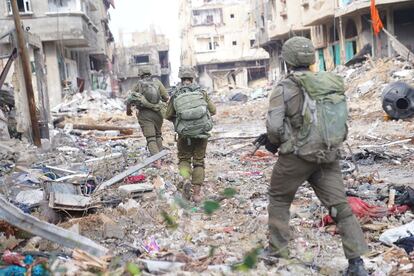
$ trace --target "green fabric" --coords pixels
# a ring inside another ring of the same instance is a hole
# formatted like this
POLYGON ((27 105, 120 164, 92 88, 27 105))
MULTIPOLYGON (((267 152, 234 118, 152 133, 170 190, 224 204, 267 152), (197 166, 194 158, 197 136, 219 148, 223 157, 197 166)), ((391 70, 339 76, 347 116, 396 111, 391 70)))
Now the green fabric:
POLYGON ((139 124, 140 124, 143 134, 147 141, 147 146, 149 151, 152 156, 162 150, 162 129, 163 119, 160 113, 153 111, 149 109, 145 109, 139 111, 137 115, 139 124))
POLYGON ((179 165, 179 174, 188 180, 191 174, 191 180, 193 185, 202 185, 204 181, 205 175, 204 169, 205 165, 205 158, 208 139, 189 138, 181 136, 178 137, 177 145, 179 165))
POLYGON ((175 131, 180 135, 191 138, 209 138, 209 132, 213 126, 211 116, 208 110, 208 105, 206 101, 202 90, 197 86, 191 85, 193 86, 185 86, 180 88, 174 95, 174 107, 176 114, 176 119, 174 123, 175 131))
POLYGON ((302 72, 293 74, 294 78, 302 88, 305 98, 302 112, 303 118, 303 122, 294 145, 296 154, 309 161, 313 162, 322 163, 331 162, 336 159, 338 150, 347 136, 347 122, 348 114, 344 86, 342 78, 330 72, 321 72, 317 73, 307 72, 302 72))

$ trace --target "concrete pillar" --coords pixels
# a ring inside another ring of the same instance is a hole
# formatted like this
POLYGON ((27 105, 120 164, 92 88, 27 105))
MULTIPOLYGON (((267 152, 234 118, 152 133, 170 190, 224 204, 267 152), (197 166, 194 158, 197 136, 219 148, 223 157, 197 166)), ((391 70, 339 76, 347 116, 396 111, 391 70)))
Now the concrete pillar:
POLYGON ((248 75, 247 68, 242 68, 240 72, 236 75, 236 86, 241 87, 248 87, 248 75))
POLYGON ((341 17, 339 17, 339 42, 341 50, 340 53, 341 57, 341 63, 345 63, 346 59, 346 55, 345 46, 346 48, 345 41, 345 34, 343 24, 343 18, 341 17))
POLYGON ((78 58, 77 62, 78 68, 78 74, 80 78, 84 79, 85 83, 85 90, 90 90, 92 86, 91 83, 90 64, 89 52, 78 51, 78 58))
MULTIPOLYGON (((389 32, 394 35, 395 31, 394 26, 394 11, 391 5, 387 8, 386 15, 387 27, 386 27, 389 32)), ((394 50, 393 50, 390 38, 388 36, 387 40, 387 44, 388 56, 389 57, 393 56, 394 52, 394 50)))
POLYGON ((44 42, 43 47, 45 58, 46 69, 47 73, 47 78, 46 76, 49 98, 49 103, 51 109, 56 106, 62 102, 62 89, 60 75, 59 71, 57 47, 55 42, 44 42))

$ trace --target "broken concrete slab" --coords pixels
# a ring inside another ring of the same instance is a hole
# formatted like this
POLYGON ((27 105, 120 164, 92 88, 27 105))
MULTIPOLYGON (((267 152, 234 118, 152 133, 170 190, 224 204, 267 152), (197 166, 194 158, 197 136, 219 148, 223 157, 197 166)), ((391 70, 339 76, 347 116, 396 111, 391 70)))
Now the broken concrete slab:
POLYGON ((139 262, 143 263, 150 273, 154 273, 171 272, 178 269, 182 268, 185 264, 180 262, 157 261, 152 260, 138 259, 139 262))
POLYGON ((154 162, 160 159, 168 154, 168 151, 164 150, 148 158, 141 163, 138 164, 132 167, 120 174, 119 174, 112 178, 104 182, 97 187, 95 191, 98 191, 106 188, 122 180, 126 177, 136 172, 154 162))
POLYGON ((100 219, 102 220, 103 224, 103 233, 102 231, 103 238, 113 238, 122 239, 126 236, 125 235, 124 231, 121 226, 107 216, 103 214, 100 214, 100 219))
POLYGON ((18 193, 15 199, 16 202, 27 205, 31 206, 35 206, 40 204, 44 197, 44 193, 43 190, 38 189, 36 190, 28 190, 22 191, 18 193))
POLYGON ((120 186, 118 189, 121 192, 127 195, 128 196, 133 198, 142 196, 143 193, 150 192, 154 190, 154 186, 151 184, 147 184, 143 183, 145 184, 133 184, 120 186))
POLYGON ((42 221, 30 215, 24 213, 19 209, 8 202, 4 197, 0 195, 0 218, 10 224, 31 234, 36 235, 69 248, 73 249, 78 248, 87 252, 95 256, 103 256, 108 253, 108 249, 87 238, 67 230, 42 221))
POLYGON ((61 209, 68 210, 81 211, 86 210, 90 208, 92 208, 91 203, 91 198, 80 195, 64 194, 65 193, 52 192, 51 194, 50 192, 49 203, 49 207, 55 209, 61 209))
POLYGON ((78 195, 82 195, 80 185, 78 185, 71 183, 67 183, 61 182, 63 183, 52 182, 50 181, 45 183, 46 190, 46 194, 49 194, 53 192, 67 194, 78 195))

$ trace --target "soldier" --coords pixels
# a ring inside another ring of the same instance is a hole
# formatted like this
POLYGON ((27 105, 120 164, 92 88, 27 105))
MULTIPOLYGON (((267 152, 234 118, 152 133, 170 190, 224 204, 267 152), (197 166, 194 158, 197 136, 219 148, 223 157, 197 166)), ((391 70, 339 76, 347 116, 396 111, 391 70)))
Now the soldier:
POLYGON ((182 66, 179 70, 179 77, 182 81, 175 89, 167 107, 166 118, 174 123, 174 128, 178 135, 177 145, 179 164, 179 173, 185 180, 183 187, 184 197, 198 203, 201 199, 200 194, 202 185, 205 177, 205 161, 204 163, 209 132, 213 126, 211 118, 216 112, 216 108, 213 104, 204 90, 194 82, 195 74, 194 70, 190 67, 182 66))
MULTIPOLYGON (((165 112, 166 104, 169 98, 165 88, 161 82, 157 79, 153 78, 149 69, 144 68, 139 71, 140 79, 127 99, 127 115, 132 116, 132 106, 136 106, 138 110, 137 117, 143 133, 147 141, 147 146, 151 155, 157 154, 159 152, 163 149, 162 140, 162 132, 161 130, 163 122, 163 113, 165 112)), ((158 161, 158 166, 160 165, 158 161)))
POLYGON ((290 69, 289 75, 275 86, 271 94, 267 119, 267 134, 263 134, 258 138, 265 141, 266 148, 275 154, 279 149, 279 157, 274 167, 270 182, 268 211, 269 215, 269 231, 270 237, 269 246, 265 251, 266 256, 289 257, 288 245, 289 235, 289 209, 298 188, 306 181, 311 185, 321 202, 328 209, 331 216, 336 223, 341 236, 345 255, 349 262, 348 268, 345 275, 368 275, 364 267, 363 261, 360 257, 368 250, 359 222, 353 214, 347 200, 338 159, 339 155, 339 149, 347 134, 347 109, 342 78, 327 72, 313 73, 308 69, 315 61, 315 50, 310 40, 303 37, 294 37, 285 42, 282 48, 282 57, 290 69))

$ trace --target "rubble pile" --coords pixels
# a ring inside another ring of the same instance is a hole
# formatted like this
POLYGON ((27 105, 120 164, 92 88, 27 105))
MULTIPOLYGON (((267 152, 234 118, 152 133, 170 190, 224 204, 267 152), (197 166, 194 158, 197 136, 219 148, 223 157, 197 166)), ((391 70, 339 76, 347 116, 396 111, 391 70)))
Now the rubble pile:
MULTIPOLYGON (((125 116, 122 101, 94 93, 78 94, 55 110, 55 116, 65 116, 52 132, 50 144, 38 150, 12 139, 8 145, 0 147, 0 198, 4 205, 0 210, 0 217, 8 219, 12 213, 21 221, 33 223, 31 229, 18 229, 10 222, 0 221, 0 276, 3 269, 35 270, 39 264, 54 275, 85 275, 95 273, 115 275, 148 273, 152 274, 177 273, 181 275, 192 275, 196 273, 236 275, 249 270, 258 275, 339 275, 347 266, 335 225, 329 220, 328 211, 322 206, 308 183, 301 187, 291 208, 291 226, 294 242, 290 243, 292 260, 264 260, 259 257, 260 249, 267 245, 267 191, 270 175, 277 156, 260 149, 253 154, 252 140, 265 131, 264 119, 267 111, 267 99, 250 97, 244 102, 233 102, 216 97, 218 112, 207 152, 206 181, 202 189, 203 201, 197 204, 183 200, 176 188, 179 178, 176 172, 176 151, 172 124, 166 122, 163 127, 164 143, 168 149, 155 158, 163 158, 163 167, 159 170, 151 165, 154 159, 148 155, 145 140, 134 118, 125 116), (119 130, 77 129, 79 125, 131 127, 132 133, 124 134, 119 130), (10 262, 10 254, 15 254, 16 262, 10 262), (34 260, 31 264, 25 261, 29 255, 34 260)), ((372 275, 408 275, 414 272, 412 240, 407 230, 412 230, 414 198, 413 188, 414 170, 413 119, 393 121, 383 115, 380 98, 381 88, 394 79, 413 81, 414 76, 400 70, 412 70, 399 60, 371 60, 340 72, 346 77, 351 117, 348 141, 344 149, 343 172, 349 203, 360 221, 370 245, 370 253, 363 258, 372 275), (365 82, 373 81, 367 92, 365 82)))

